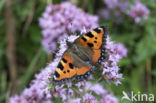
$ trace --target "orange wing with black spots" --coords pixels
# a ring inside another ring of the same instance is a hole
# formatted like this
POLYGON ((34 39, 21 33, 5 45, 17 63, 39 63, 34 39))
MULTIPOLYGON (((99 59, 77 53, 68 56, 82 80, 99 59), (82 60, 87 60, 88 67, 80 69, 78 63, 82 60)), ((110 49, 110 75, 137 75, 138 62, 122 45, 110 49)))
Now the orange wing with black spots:
POLYGON ((63 56, 58 65, 54 74, 53 83, 54 84, 59 84, 66 81, 70 79, 75 79, 75 78, 79 80, 80 79, 86 78, 90 73, 91 71, 91 66, 86 65, 85 63, 80 63, 80 62, 82 62, 82 61, 74 59, 76 57, 72 57, 72 56, 69 51, 66 51, 63 56), (78 64, 77 62, 79 62, 78 64), (76 62, 77 64, 75 64, 76 62))
POLYGON ((81 45, 86 47, 86 49, 89 48, 91 48, 93 53, 92 58, 92 62, 96 64, 96 63, 99 64, 105 57, 105 53, 106 55, 105 51, 105 47, 104 47, 106 40, 106 35, 108 34, 108 30, 107 27, 102 26, 100 27, 95 29, 87 33, 78 39, 77 38, 76 43, 80 44, 81 45))
POLYGON ((105 32, 107 32, 107 28, 105 27, 101 27, 97 28, 87 33, 77 40, 77 43, 78 41, 81 45, 92 48, 93 49, 100 49, 103 44, 103 43, 105 39, 103 38, 105 38, 107 33, 105 32))
POLYGON ((56 81, 60 81, 60 80, 64 81, 64 79, 66 79, 74 77, 76 74, 76 67, 74 67, 71 57, 68 53, 67 51, 66 54, 65 52, 61 60, 58 65, 54 75, 54 80, 56 81))
POLYGON ((103 26, 100 27, 95 29, 83 35, 74 41, 74 43, 70 44, 69 44, 68 48, 65 52, 56 69, 53 80, 53 84, 59 84, 66 81, 70 79, 76 79, 80 80, 84 78, 88 78, 86 77, 91 73, 92 69, 93 66, 97 66, 94 64, 100 64, 101 62, 105 57, 105 47, 104 47, 106 40, 105 40, 107 32, 108 32, 107 28, 103 26))

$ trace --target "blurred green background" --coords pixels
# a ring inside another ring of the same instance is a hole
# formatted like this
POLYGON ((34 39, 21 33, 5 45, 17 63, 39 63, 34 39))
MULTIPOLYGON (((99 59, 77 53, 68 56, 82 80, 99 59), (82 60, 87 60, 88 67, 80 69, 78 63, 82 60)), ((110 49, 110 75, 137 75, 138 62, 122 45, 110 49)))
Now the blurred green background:
MULTIPOLYGON (((41 44, 42 37, 41 30, 39 26, 38 20, 41 16, 47 4, 52 1, 40 0, 0 0, 0 103, 7 102, 7 101, 11 94, 19 93, 27 86, 29 85, 30 81, 34 78, 34 74, 38 73, 43 68, 52 60, 52 57, 45 52, 41 44)), ((116 86, 112 83, 108 84, 105 84, 105 88, 109 89, 114 95, 121 99, 123 90, 127 92, 133 91, 137 93, 139 91, 142 93, 152 93, 156 94, 156 32, 156 2, 153 0, 141 0, 142 3, 147 6, 150 11, 150 13, 147 20, 142 21, 139 23, 135 23, 133 19, 126 15, 122 15, 124 16, 122 23, 116 23, 117 19, 112 15, 109 20, 105 20, 100 18, 100 24, 109 26, 110 31, 110 35, 114 41, 123 43, 127 47, 128 51, 128 56, 120 61, 119 66, 121 68, 120 72, 123 73, 123 79, 121 79, 122 85, 116 86)), ((91 14, 98 15, 97 11, 105 6, 102 0, 70 0, 85 11, 91 14)), ((61 0, 52 0, 54 4, 62 2, 61 0)), ((133 2, 133 0, 129 0, 129 2, 133 2)))

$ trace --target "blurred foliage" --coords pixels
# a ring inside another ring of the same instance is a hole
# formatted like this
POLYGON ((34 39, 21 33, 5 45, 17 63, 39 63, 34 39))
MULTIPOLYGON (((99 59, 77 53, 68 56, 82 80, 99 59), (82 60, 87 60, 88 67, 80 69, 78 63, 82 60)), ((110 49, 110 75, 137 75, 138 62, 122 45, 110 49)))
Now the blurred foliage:
MULTIPOLYGON (((108 84, 104 82, 103 83, 107 89, 117 96, 119 99, 123 96, 122 93, 123 90, 127 92, 133 91, 135 92, 139 91, 142 93, 153 93, 156 95, 156 53, 156 2, 149 0, 142 0, 141 2, 147 6, 150 10, 150 14, 147 20, 140 22, 142 23, 136 24, 133 19, 125 15, 125 17, 120 24, 114 23, 117 19, 113 17, 108 21, 100 19, 100 25, 108 25, 110 28, 110 34, 113 40, 125 44, 128 49, 128 57, 122 60, 119 64, 121 71, 119 72, 123 73, 122 85, 116 86, 112 83, 108 84)), ((38 25, 38 20, 41 16, 46 6, 49 1, 41 0, 13 0, 13 10, 15 18, 16 24, 15 23, 16 31, 16 51, 18 68, 17 69, 18 73, 17 77, 19 92, 20 93, 23 88, 28 85, 30 81, 34 78, 34 74, 39 73, 40 69, 44 68, 48 62, 48 56, 42 48, 41 41, 42 37, 40 28, 38 25)), ((10 81, 8 61, 7 62, 6 51, 7 47, 6 40, 6 31, 5 4, 5 0, 1 0, 0 3, 0 62, 0 103, 4 102, 8 98, 10 81)), ((87 12, 92 14, 96 14, 98 10, 104 6, 101 0, 70 0, 73 2, 77 3, 78 6, 82 8, 87 12), (83 1, 88 1, 87 3, 83 5, 83 1)), ((60 3, 62 0, 53 0, 53 3, 60 3)), ((129 103, 124 101, 124 103, 129 103)))

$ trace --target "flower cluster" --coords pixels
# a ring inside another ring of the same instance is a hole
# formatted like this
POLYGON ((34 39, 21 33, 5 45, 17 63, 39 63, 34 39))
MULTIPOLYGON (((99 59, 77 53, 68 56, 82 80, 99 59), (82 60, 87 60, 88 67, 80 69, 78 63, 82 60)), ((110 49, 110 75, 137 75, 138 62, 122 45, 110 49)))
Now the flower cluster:
MULTIPOLYGON (((63 53, 67 48, 66 39, 70 42, 74 42, 74 40, 79 37, 78 36, 72 35, 67 38, 61 41, 60 43, 60 47, 58 52, 56 55, 56 57, 53 62, 49 64, 46 68, 42 70, 39 74, 35 75, 35 80, 32 81, 29 88, 25 88, 23 92, 22 92, 20 96, 15 95, 17 96, 12 97, 9 99, 9 103, 51 103, 54 101, 53 100, 61 98, 62 101, 66 103, 80 103, 84 102, 91 103, 100 103, 98 102, 104 103, 108 102, 113 103, 118 103, 118 101, 116 97, 111 94, 105 89, 104 90, 103 86, 95 81, 94 83, 83 81, 73 84, 70 82, 66 83, 67 87, 65 87, 63 83, 61 86, 55 86, 55 89, 52 85, 51 87, 51 83, 50 79, 54 73, 63 53), (97 97, 93 95, 93 91, 97 95, 97 97), (100 101, 96 98, 98 97, 102 99, 100 101)), ((120 83, 118 79, 122 77, 122 75, 118 73, 119 67, 117 66, 117 62, 127 54, 127 49, 121 44, 115 44, 107 37, 106 49, 108 53, 108 59, 104 62, 102 64, 104 68, 102 73, 104 76, 108 75, 107 80, 113 79, 115 84, 116 84, 120 83)), ((93 76, 91 79, 94 78, 93 76)))
POLYGON ((137 23, 141 21, 141 19, 147 19, 148 16, 150 11, 149 10, 146 6, 139 2, 136 2, 136 4, 131 6, 131 8, 129 12, 129 14, 133 19, 134 17, 135 22, 137 23))
POLYGON ((105 3, 109 8, 113 8, 118 4, 118 0, 104 0, 105 3))
POLYGON ((104 62, 102 62, 103 68, 104 66, 102 75, 104 75, 104 76, 107 81, 112 80, 113 80, 116 85, 120 84, 119 78, 123 77, 122 76, 122 74, 117 73, 119 72, 119 68, 117 64, 120 60, 122 58, 127 56, 127 50, 124 46, 124 45, 120 43, 116 44, 114 42, 110 41, 110 39, 111 38, 107 37, 106 42, 106 48, 108 55, 107 60, 104 62))
POLYGON ((63 88, 62 89, 63 85, 60 87, 55 87, 57 88, 56 91, 59 90, 61 90, 60 95, 61 99, 62 97, 63 102, 72 103, 99 103, 98 99, 93 95, 93 92, 101 98, 101 103, 105 103, 107 100, 108 102, 111 101, 113 103, 118 103, 118 99, 112 94, 111 94, 105 89, 104 89, 102 85, 98 83, 94 83, 82 81, 77 83, 73 86, 75 86, 78 88, 72 89, 72 87, 71 83, 66 84, 69 86, 67 88, 63 88), (109 98, 109 100, 106 99, 109 98))
POLYGON ((74 5, 69 2, 63 2, 63 3, 55 5, 51 5, 47 6, 47 7, 41 18, 39 20, 40 27, 42 28, 43 39, 42 40, 42 44, 45 49, 48 53, 51 53, 55 51, 56 49, 56 42, 60 41, 61 40, 70 32, 74 32, 82 30, 83 26, 84 27, 88 30, 89 30, 98 26, 98 18, 97 16, 93 16, 84 12, 82 9, 78 8, 74 5))
POLYGON ((126 10, 129 5, 130 4, 126 1, 111 0, 104 0, 104 4, 105 3, 107 7, 103 9, 99 10, 99 12, 100 16, 106 20, 110 20, 112 16, 113 17, 114 17, 119 19, 114 22, 118 23, 122 22, 122 19, 125 18, 121 15, 127 12, 126 11, 126 10))
POLYGON ((116 18, 118 18, 118 20, 114 22, 118 23, 122 22, 122 21, 124 17, 124 15, 127 15, 131 17, 135 20, 136 23, 139 23, 141 20, 146 19, 147 19, 148 16, 150 11, 149 10, 147 7, 137 0, 135 1, 135 5, 132 4, 127 1, 119 0, 121 1, 115 0, 104 0, 104 2, 107 6, 106 8, 99 10, 99 13, 101 16, 102 17, 106 20, 112 19, 111 18, 113 15, 116 18), (130 7, 130 10, 128 10, 128 7, 130 7))

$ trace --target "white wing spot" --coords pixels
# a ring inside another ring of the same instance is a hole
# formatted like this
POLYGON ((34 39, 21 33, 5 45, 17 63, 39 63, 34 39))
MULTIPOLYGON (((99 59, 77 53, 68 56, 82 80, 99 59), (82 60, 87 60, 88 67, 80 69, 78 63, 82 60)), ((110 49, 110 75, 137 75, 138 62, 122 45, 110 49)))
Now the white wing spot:
POLYGON ((56 76, 54 74, 54 78, 56 81, 56 76))

